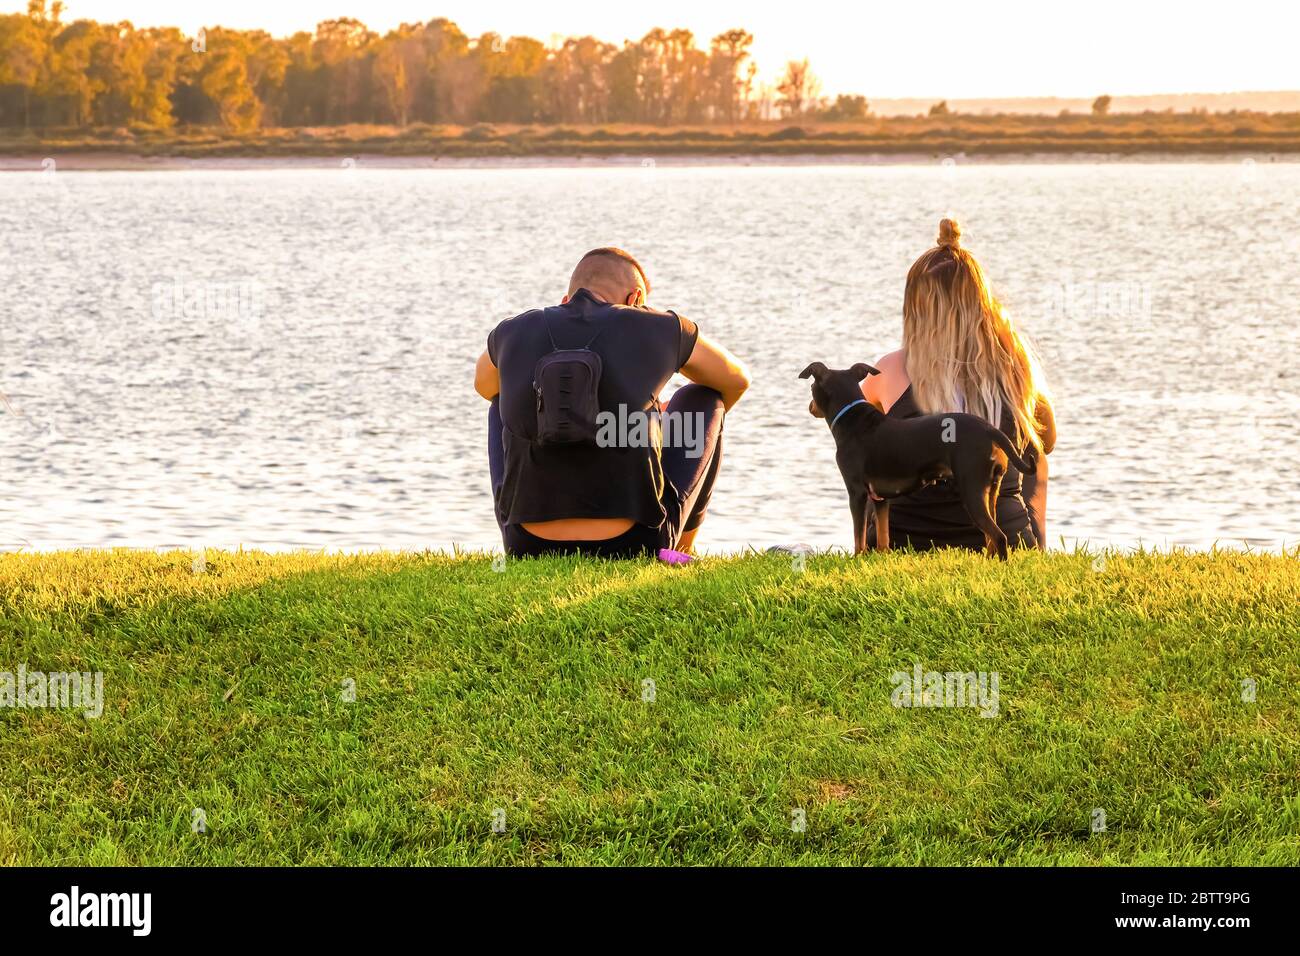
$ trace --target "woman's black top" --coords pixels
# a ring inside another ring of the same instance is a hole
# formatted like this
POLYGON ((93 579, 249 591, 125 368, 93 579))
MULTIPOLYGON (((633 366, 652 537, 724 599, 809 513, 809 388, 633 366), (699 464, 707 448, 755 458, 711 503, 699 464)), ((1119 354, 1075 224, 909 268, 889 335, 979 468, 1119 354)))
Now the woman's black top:
MULTIPOLYGON (((910 494, 890 499, 889 522, 891 546, 926 551, 938 547, 956 547, 982 551, 985 545, 983 534, 972 524, 953 481, 944 480, 910 494)), ((1037 543, 1022 495, 1022 474, 1010 465, 1002 482, 997 504, 997 522, 1012 546, 1036 547, 1037 543)), ((910 385, 886 413, 892 418, 911 418, 922 414, 910 385)), ((1004 406, 1000 429, 1013 439, 1016 433, 1014 417, 1004 406)), ((1037 465, 1037 450, 1029 444, 1021 453, 1030 466, 1037 465)), ((874 540, 874 523, 868 523, 869 540, 874 540)))

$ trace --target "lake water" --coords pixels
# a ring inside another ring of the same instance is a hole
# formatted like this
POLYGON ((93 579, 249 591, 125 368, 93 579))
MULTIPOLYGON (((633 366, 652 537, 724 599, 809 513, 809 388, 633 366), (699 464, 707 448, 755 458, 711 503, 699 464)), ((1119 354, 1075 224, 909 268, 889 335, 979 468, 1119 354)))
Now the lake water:
POLYGON ((807 416, 808 387, 795 376, 813 359, 842 367, 898 347, 905 270, 933 240, 940 216, 956 214, 1000 295, 1046 357, 1061 435, 1051 462, 1051 543, 1278 547, 1300 541, 1300 223, 1300 163, 644 165, 635 160, 604 166, 424 169, 356 166, 0 174, 0 387, 10 408, 0 407, 0 549, 42 550, 79 547, 499 548, 485 473, 485 405, 471 390, 473 364, 496 320, 559 299, 578 255, 594 245, 621 244, 643 259, 654 285, 652 304, 681 311, 749 362, 755 384, 728 421, 724 468, 700 545, 726 551, 789 542, 848 547, 850 518, 825 425, 807 416))

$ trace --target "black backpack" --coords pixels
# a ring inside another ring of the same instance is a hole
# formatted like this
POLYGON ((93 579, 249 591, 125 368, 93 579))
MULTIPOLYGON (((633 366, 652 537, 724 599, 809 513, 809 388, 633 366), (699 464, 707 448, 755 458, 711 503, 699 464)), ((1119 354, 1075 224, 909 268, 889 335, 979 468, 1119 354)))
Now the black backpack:
POLYGON ((533 372, 533 385, 536 395, 537 445, 596 444, 597 418, 600 411, 598 393, 602 372, 602 358, 589 348, 604 329, 599 330, 581 349, 559 349, 547 321, 547 330, 553 350, 538 361, 533 372))

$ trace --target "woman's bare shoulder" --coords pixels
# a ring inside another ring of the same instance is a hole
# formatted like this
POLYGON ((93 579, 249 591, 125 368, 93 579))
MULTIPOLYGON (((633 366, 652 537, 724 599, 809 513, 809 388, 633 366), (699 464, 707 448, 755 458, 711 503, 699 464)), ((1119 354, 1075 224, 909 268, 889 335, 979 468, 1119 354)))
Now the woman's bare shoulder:
POLYGON ((906 353, 902 348, 882 355, 874 364, 880 371, 882 375, 895 374, 906 371, 906 353))
POLYGON ((886 412, 906 389, 908 382, 906 371, 906 355, 902 349, 882 355, 873 365, 881 374, 869 376, 862 384, 862 390, 865 398, 886 412))

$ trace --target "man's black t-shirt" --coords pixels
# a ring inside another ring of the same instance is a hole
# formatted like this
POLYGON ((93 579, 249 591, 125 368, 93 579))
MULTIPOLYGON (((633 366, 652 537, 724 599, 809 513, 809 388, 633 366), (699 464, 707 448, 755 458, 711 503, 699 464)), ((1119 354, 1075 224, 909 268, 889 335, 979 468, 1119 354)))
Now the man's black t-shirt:
POLYGON ((564 305, 528 312, 500 323, 488 336, 488 353, 500 376, 499 408, 504 428, 505 478, 496 505, 505 525, 580 517, 623 517, 658 528, 666 515, 660 502, 665 487, 658 442, 636 447, 554 446, 535 444, 537 420, 533 373, 538 360, 553 350, 552 337, 558 349, 589 348, 601 356, 603 370, 598 394, 600 409, 617 417, 657 411, 657 397, 672 375, 689 359, 699 334, 695 323, 674 313, 606 303, 582 288, 564 305))

